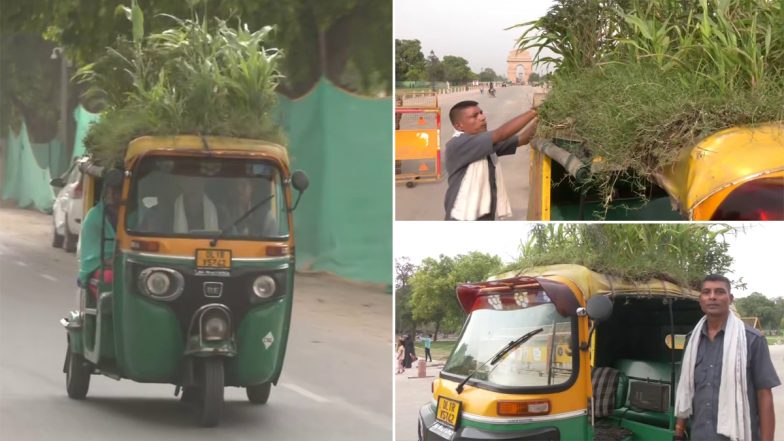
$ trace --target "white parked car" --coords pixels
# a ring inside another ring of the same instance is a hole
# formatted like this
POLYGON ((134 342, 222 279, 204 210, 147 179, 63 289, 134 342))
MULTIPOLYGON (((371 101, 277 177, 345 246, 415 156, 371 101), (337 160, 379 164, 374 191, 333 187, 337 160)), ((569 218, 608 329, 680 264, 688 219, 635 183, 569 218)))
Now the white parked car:
POLYGON ((80 159, 77 159, 63 176, 51 180, 50 184, 59 191, 53 205, 53 234, 52 247, 63 247, 67 252, 75 252, 81 228, 83 213, 83 184, 82 173, 79 168, 80 159))

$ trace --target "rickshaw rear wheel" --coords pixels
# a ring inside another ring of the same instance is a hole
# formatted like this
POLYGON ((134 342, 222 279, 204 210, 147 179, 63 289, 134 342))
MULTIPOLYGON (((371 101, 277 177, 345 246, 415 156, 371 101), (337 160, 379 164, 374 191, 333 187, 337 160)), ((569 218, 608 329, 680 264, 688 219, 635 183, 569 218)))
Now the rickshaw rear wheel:
POLYGON ((267 382, 259 385, 255 385, 246 387, 246 393, 249 401, 254 404, 263 404, 267 403, 270 395, 271 389, 271 383, 267 382))
POLYGON ((64 233, 63 248, 66 252, 70 253, 74 253, 76 250, 78 239, 78 235, 72 234, 69 230, 67 217, 66 222, 64 229, 64 233))
POLYGON ((85 398, 89 389, 90 380, 92 369, 81 354, 71 353, 70 343, 67 348, 66 361, 66 387, 69 398, 79 400, 85 398))
POLYGON ((410 181, 406 182, 406 187, 409 188, 414 188, 416 184, 415 183, 414 181, 410 181))
POLYGON ((200 378, 199 376, 200 390, 200 401, 197 406, 199 424, 205 427, 215 427, 219 422, 224 399, 224 371, 223 360, 220 358, 205 358, 201 361, 200 378))

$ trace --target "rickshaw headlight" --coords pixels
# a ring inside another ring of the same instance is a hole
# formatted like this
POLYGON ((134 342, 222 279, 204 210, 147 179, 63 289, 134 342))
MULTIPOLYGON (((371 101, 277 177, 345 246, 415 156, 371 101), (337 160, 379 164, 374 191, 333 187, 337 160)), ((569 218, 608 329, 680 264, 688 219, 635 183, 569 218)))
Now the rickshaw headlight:
POLYGON ((270 276, 266 275, 262 275, 255 279, 253 286, 253 292, 258 298, 263 299, 267 299, 273 296, 275 292, 276 284, 274 279, 270 276))
POLYGON ((166 294, 172 284, 168 275, 162 272, 152 272, 147 278, 145 283, 149 293, 155 296, 162 296, 166 294))
POLYGON ((228 324, 224 317, 213 315, 204 319, 203 324, 203 338, 208 341, 223 340, 228 339, 228 324))
POLYGON ((179 296, 182 292, 184 287, 184 278, 180 273, 172 269, 166 268, 152 267, 154 268, 147 268, 141 271, 138 279, 139 287, 142 293, 155 299, 168 301, 173 300, 179 296))

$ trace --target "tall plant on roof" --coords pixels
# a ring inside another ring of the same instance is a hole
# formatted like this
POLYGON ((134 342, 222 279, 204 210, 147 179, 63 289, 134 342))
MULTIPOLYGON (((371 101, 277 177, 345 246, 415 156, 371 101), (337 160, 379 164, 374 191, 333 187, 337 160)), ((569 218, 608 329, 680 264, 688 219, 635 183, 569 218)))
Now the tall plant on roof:
POLYGON ((282 52, 264 45, 274 28, 268 26, 253 32, 238 19, 235 28, 225 20, 200 18, 194 13, 192 19, 182 19, 169 15, 158 16, 172 22, 173 26, 161 32, 145 36, 143 32, 143 15, 136 2, 126 11, 133 24, 133 40, 119 39, 100 60, 81 69, 77 77, 90 85, 88 95, 104 97, 109 107, 99 122, 93 125, 85 141, 87 147, 101 162, 119 161, 128 142, 137 136, 186 134, 227 136, 264 139, 275 142, 281 141, 282 135, 273 119, 273 113, 277 100, 275 90, 281 77, 276 67, 282 52))
MULTIPOLYGON (((680 149, 691 147, 708 135, 729 127, 784 120, 784 16, 784 2, 768 0, 601 0, 556 0, 555 5, 540 19, 519 25, 526 29, 518 40, 519 49, 536 49, 536 62, 554 63, 556 70, 549 96, 540 109, 538 136, 545 138, 563 136, 583 140, 585 148, 577 152, 587 161, 595 160, 592 184, 601 188, 606 205, 612 201, 613 184, 620 179, 639 184, 675 159, 680 149), (558 56, 546 56, 546 49, 558 56)), ((638 185, 642 198, 645 185, 638 185)))

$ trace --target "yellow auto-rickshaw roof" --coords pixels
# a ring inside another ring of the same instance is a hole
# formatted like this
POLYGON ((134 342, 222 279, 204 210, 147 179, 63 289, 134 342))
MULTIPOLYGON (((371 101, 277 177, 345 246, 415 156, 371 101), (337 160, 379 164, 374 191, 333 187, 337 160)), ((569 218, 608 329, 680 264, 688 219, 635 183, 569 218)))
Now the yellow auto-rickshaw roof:
POLYGON ((175 136, 145 136, 134 139, 129 143, 125 158, 125 162, 151 150, 187 150, 232 151, 265 153, 278 159, 287 165, 289 161, 287 149, 280 145, 262 140, 238 138, 206 136, 202 137, 194 135, 179 135, 175 136))
POLYGON ((676 202, 680 211, 687 215, 699 204, 709 197, 725 188, 766 175, 784 171, 784 120, 753 127, 735 127, 718 132, 706 138, 693 147, 683 149, 674 163, 655 175, 658 182, 676 202))
POLYGON ((678 297, 698 300, 699 296, 698 292, 665 280, 653 279, 646 281, 634 281, 595 272, 583 266, 574 264, 556 264, 529 268, 524 270, 507 272, 493 277, 494 280, 517 276, 539 277, 566 284, 573 288, 579 289, 585 300, 593 296, 598 296, 610 294, 621 295, 657 296, 678 297))

